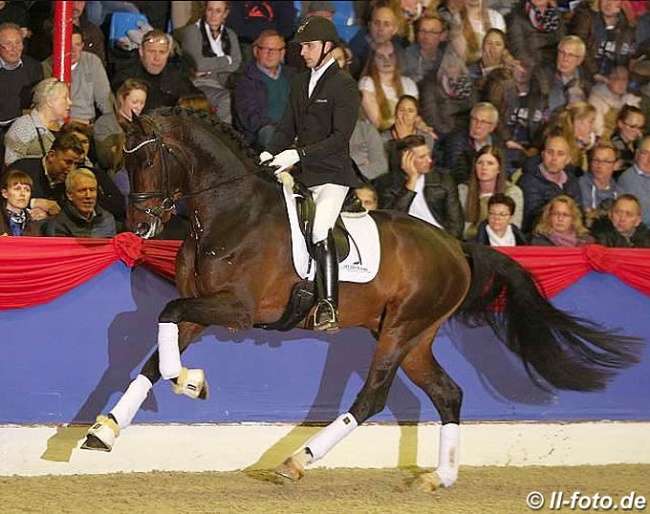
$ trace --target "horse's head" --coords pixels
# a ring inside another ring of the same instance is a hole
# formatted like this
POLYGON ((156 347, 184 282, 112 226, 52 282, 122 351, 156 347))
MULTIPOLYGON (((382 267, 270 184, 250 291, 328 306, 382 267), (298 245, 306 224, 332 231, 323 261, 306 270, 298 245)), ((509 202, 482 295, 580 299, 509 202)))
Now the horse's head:
POLYGON ((124 148, 124 165, 128 173, 130 186, 129 201, 129 208, 127 212, 127 224, 130 230, 144 238, 152 237, 161 231, 163 224, 167 222, 175 210, 175 202, 179 199, 181 188, 182 170, 177 154, 178 150, 159 129, 154 118, 146 116, 134 117, 127 130, 124 148))

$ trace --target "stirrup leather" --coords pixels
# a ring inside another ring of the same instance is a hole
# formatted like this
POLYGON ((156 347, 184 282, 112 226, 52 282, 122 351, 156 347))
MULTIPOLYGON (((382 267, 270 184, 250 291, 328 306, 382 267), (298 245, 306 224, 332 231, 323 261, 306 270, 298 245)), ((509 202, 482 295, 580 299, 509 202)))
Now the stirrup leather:
POLYGON ((314 311, 313 317, 314 323, 314 330, 322 331, 335 332, 339 330, 338 314, 335 305, 329 300, 323 297, 318 303, 314 311))

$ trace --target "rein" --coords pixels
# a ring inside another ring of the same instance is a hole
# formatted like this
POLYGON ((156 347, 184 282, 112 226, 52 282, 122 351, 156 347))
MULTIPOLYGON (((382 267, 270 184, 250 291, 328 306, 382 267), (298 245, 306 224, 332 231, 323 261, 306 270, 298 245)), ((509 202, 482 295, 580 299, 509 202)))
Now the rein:
MULTIPOLYGON (((180 193, 183 198, 196 197, 208 192, 212 192, 225 185, 245 179, 250 174, 244 174, 219 181, 215 184, 197 191, 186 192, 182 191, 171 191, 170 185, 169 166, 166 153, 170 153, 184 168, 171 148, 162 141, 162 137, 157 134, 154 127, 153 137, 142 141, 132 148, 123 147, 123 153, 127 155, 133 154, 148 145, 157 144, 157 152, 161 157, 161 172, 165 191, 129 192, 128 199, 133 208, 147 215, 150 222, 150 226, 144 238, 152 237, 163 222, 162 218, 164 214, 176 211, 176 201, 173 196, 180 193), (162 199, 161 205, 153 207, 142 207, 138 204, 151 199, 162 199)), ((153 160, 149 160, 147 166, 153 166, 153 160)))

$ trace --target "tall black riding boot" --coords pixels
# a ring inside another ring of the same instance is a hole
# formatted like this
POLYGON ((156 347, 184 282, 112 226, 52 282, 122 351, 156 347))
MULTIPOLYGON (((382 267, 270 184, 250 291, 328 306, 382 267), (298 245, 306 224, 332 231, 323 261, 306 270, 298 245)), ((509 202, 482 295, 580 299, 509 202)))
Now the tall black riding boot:
POLYGON ((315 256, 317 261, 316 276, 317 291, 319 300, 314 313, 314 329, 335 332, 339 330, 338 317, 338 262, 332 233, 331 229, 326 239, 320 242, 315 245, 315 256))

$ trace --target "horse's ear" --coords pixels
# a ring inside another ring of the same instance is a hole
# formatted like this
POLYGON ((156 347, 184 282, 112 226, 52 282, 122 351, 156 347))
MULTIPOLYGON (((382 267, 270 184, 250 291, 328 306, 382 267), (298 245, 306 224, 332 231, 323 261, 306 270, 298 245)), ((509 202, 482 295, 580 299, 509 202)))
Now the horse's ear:
POLYGON ((132 111, 132 119, 133 121, 129 121, 126 117, 122 116, 118 116, 118 123, 124 132, 128 134, 128 133, 137 128, 137 127, 134 126, 134 122, 136 120, 137 116, 132 111))

